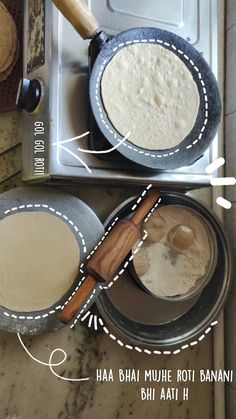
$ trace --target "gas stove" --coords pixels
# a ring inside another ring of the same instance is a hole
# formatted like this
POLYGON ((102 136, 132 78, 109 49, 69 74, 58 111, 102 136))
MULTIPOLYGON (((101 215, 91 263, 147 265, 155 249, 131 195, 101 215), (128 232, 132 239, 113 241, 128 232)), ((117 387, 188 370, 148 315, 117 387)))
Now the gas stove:
MULTIPOLYGON (((208 150, 195 164, 179 169, 167 171, 150 171, 129 163, 117 154, 102 156, 78 151, 78 147, 86 150, 92 147, 100 150, 104 148, 104 139, 91 121, 88 93, 89 78, 88 73, 88 54, 89 42, 83 40, 49 0, 25 0, 24 49, 24 77, 19 90, 20 94, 19 105, 26 110, 23 113, 23 179, 29 182, 55 181, 97 182, 133 184, 165 184, 165 187, 176 187, 189 189, 209 185, 211 177, 205 173, 205 167, 219 156, 220 141, 218 135, 208 150), (70 140, 90 131, 90 134, 78 139, 70 140)), ((214 74, 218 79, 219 65, 218 57, 219 17, 219 0, 165 0, 128 0, 89 0, 88 5, 106 32, 112 35, 130 28, 144 26, 160 28, 173 32, 186 39, 200 51, 213 69, 214 74)), ((216 171, 212 176, 219 175, 216 171)))

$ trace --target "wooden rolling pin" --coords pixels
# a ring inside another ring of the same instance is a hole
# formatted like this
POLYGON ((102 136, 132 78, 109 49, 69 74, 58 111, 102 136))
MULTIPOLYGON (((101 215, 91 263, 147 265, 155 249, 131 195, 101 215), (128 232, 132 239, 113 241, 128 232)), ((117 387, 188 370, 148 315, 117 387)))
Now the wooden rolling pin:
POLYGON ((117 224, 114 227, 90 259, 86 266, 86 271, 88 275, 79 289, 74 296, 61 313, 60 320, 64 323, 69 323, 73 318, 82 308, 85 303, 96 287, 98 282, 109 282, 114 277, 122 263, 125 259, 135 244, 142 237, 141 224, 147 215, 154 206, 159 198, 160 194, 159 191, 152 190, 139 206, 131 219, 127 220, 127 219, 122 220, 117 224))

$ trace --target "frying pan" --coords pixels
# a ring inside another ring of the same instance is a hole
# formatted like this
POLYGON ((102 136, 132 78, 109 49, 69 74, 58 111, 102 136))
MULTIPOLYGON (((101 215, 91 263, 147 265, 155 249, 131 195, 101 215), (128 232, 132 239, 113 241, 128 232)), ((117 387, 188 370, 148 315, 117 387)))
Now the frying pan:
POLYGON ((217 82, 208 64, 199 52, 184 39, 168 31, 154 28, 136 28, 125 31, 115 36, 111 37, 101 30, 96 19, 90 12, 82 0, 53 0, 54 3, 84 39, 91 39, 90 49, 93 53, 93 66, 90 77, 90 86, 89 90, 91 107, 98 126, 100 130, 111 145, 115 146, 122 137, 112 124, 104 108, 101 92, 101 82, 104 71, 107 65, 120 50, 136 43, 146 43, 157 44, 169 50, 181 59, 192 75, 198 89, 200 101, 199 110, 194 127, 178 146, 164 150, 146 150, 138 146, 134 146, 132 142, 127 140, 118 149, 119 153, 129 160, 147 168, 156 169, 173 169, 190 165, 202 156, 215 137, 221 116, 221 100, 217 82))

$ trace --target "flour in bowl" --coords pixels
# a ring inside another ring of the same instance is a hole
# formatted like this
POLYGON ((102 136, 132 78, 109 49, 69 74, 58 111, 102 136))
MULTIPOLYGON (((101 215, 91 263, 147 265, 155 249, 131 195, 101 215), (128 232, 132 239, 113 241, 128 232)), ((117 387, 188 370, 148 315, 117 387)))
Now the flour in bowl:
POLYGON ((142 249, 135 255, 133 261, 135 270, 139 278, 143 284, 152 294, 162 297, 172 297, 186 294, 194 287, 198 280, 206 275, 209 269, 212 253, 212 245, 207 227, 199 217, 193 211, 181 206, 170 205, 159 208, 144 226, 145 230, 150 233, 156 230, 164 230, 164 234, 158 235, 156 241, 153 240, 154 234, 150 235, 151 240, 148 238, 146 243, 142 249))

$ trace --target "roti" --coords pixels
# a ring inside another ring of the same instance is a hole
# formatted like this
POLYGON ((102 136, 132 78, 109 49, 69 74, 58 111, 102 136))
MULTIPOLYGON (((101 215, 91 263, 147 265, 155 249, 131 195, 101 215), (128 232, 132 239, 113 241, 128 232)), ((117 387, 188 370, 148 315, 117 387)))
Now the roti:
POLYGON ((4 71, 0 73, 0 81, 3 81, 7 79, 11 74, 18 60, 20 51, 19 43, 18 41, 16 50, 15 55, 12 62, 8 68, 4 71))
POLYGON ((0 305, 11 310, 18 312, 29 312, 41 310, 49 308, 57 302, 69 289, 78 275, 78 271, 80 260, 80 248, 74 235, 66 224, 62 220, 55 216, 44 212, 22 212, 7 217, 0 221, 0 241, 1 245, 0 256, 0 305))
POLYGON ((101 91, 103 103, 108 117, 115 129, 124 137, 130 132, 129 141, 138 147, 149 150, 163 150, 178 146, 192 130, 195 124, 199 109, 200 100, 197 86, 191 73, 180 58, 168 49, 156 44, 143 44, 139 43, 122 48, 107 65, 104 71, 101 82, 101 91))
POLYGON ((16 27, 14 21, 12 17, 1 1, 0 4, 0 73, 6 71, 12 63, 14 59, 17 47, 17 34, 16 27))

